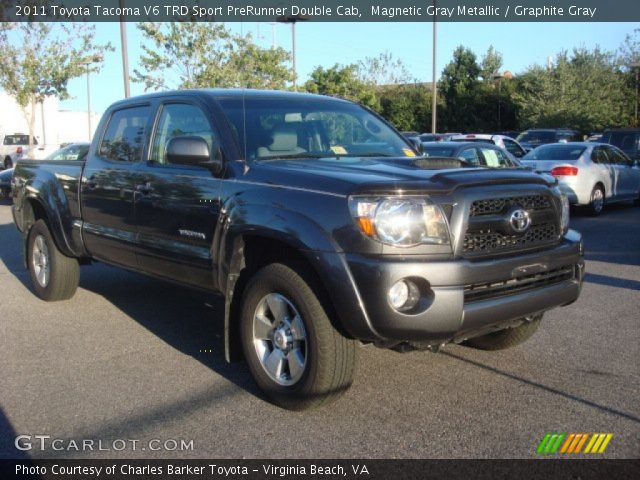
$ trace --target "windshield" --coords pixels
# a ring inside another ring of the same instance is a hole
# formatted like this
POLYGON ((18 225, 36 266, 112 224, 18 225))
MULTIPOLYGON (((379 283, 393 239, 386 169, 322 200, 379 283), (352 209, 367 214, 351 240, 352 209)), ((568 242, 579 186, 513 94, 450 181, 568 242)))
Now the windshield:
POLYGON ((73 144, 68 146, 54 152, 45 158, 48 160, 83 160, 87 153, 89 149, 89 144, 73 144))
POLYGON ((566 144, 560 144, 558 145, 551 145, 541 146, 531 151, 523 157, 523 160, 553 160, 574 161, 578 160, 581 155, 585 151, 586 147, 566 144))
POLYGON ((551 131, 525 131, 519 135, 516 139, 518 142, 535 143, 551 143, 555 141, 555 132, 551 131))
POLYGON ((300 97, 254 98, 220 98, 219 102, 229 120, 241 150, 249 160, 273 160, 291 158, 317 158, 351 156, 362 157, 412 157, 417 155, 410 144, 383 121, 360 106, 347 102, 326 98, 300 97))
POLYGON ((452 157, 454 153, 454 149, 449 147, 423 147, 424 152, 426 156, 431 157, 452 157))

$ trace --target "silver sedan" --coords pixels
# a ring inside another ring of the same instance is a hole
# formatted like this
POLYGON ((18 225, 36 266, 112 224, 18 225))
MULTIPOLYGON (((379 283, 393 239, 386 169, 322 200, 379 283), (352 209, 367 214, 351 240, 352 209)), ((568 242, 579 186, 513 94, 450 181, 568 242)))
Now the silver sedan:
POLYGON ((568 197, 571 204, 584 206, 588 206, 592 214, 597 215, 602 211, 605 203, 634 200, 639 201, 640 195, 640 165, 632 160, 618 148, 612 145, 587 142, 574 142, 570 143, 558 143, 543 145, 529 152, 522 160, 522 164, 542 173, 549 173, 558 179, 560 188, 568 197))

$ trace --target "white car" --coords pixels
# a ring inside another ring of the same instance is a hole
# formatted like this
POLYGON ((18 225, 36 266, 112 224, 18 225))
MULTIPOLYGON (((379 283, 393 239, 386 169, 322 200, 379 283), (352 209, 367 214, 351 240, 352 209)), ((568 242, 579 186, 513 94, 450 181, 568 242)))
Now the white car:
POLYGON ((476 142, 490 143, 504 149, 517 159, 521 159, 528 152, 514 139, 505 135, 481 134, 461 134, 452 136, 450 140, 453 141, 476 142))
POLYGON ((558 143, 542 145, 528 153, 522 160, 522 164, 540 173, 549 173, 558 179, 560 188, 568 197, 570 203, 574 205, 588 206, 592 214, 597 215, 601 212, 606 202, 638 200, 640 196, 640 165, 632 160, 618 148, 612 145, 589 142, 573 142, 571 143, 558 143))

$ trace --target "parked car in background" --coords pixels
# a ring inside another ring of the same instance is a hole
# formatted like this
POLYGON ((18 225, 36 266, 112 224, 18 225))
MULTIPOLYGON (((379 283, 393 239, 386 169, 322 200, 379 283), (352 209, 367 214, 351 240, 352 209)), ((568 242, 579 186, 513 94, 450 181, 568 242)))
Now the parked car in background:
POLYGON ((431 142, 423 143, 423 153, 428 157, 445 157, 458 158, 464 160, 470 164, 476 166, 481 166, 495 168, 504 168, 519 167, 520 165, 518 161, 501 148, 493 144, 476 142, 468 142, 452 141, 446 142, 431 142))
POLYGON ((18 160, 25 158, 38 159, 44 159, 51 153, 57 149, 58 146, 41 144, 37 136, 32 138, 32 147, 30 151, 29 146, 29 135, 22 133, 16 133, 0 136, 0 157, 1 161, 0 165, 5 169, 12 168, 18 160))
POLYGON ((463 135, 458 135, 451 137, 451 141, 475 142, 479 142, 493 144, 508 151, 513 156, 516 158, 522 158, 527 152, 517 141, 512 138, 503 135, 485 134, 467 134, 463 135))
POLYGON ((620 149, 631 158, 635 160, 640 160, 640 128, 629 128, 627 129, 609 129, 604 132, 600 141, 600 142, 614 145, 620 149))
POLYGON ((90 144, 86 142, 78 142, 69 144, 62 148, 52 153, 45 158, 48 160, 84 160, 89 150, 90 144))
POLYGON ((591 133, 586 139, 586 141, 591 142, 600 142, 602 138, 603 134, 601 133, 591 133))
POLYGON ((503 131, 499 132, 494 132, 491 134, 496 135, 500 135, 515 139, 515 137, 516 139, 521 132, 519 131, 503 131))
POLYGON ((0 172, 0 199, 4 198, 9 197, 11 189, 11 182, 14 169, 10 168, 11 169, 6 169, 0 172))
MULTIPOLYGON (((29 136, 21 133, 17 133, 13 134, 9 134, 2 136, 0 144, 0 156, 2 168, 7 169, 12 168, 16 161, 24 157, 28 151, 29 143, 29 136)), ((37 139, 33 138, 34 147, 37 144, 37 139)))
POLYGON ((573 143, 559 143, 540 146, 523 157, 523 164, 532 167, 535 171, 549 173, 558 179, 561 190, 568 196, 570 203, 574 205, 587 206, 594 215, 600 214, 606 202, 637 200, 640 196, 640 171, 638 162, 631 160, 628 156, 615 146, 590 142, 577 142, 573 143))
POLYGON ((525 149, 530 150, 536 148, 541 145, 559 142, 568 142, 581 141, 582 139, 578 131, 567 129, 530 129, 521 133, 516 139, 525 149))

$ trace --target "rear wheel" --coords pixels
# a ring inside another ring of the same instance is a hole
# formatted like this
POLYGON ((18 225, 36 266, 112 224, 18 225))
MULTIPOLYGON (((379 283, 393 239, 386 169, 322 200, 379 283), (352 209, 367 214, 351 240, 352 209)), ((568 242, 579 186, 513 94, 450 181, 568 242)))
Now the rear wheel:
POLYGON ((37 296, 43 300, 50 301, 66 300, 73 296, 79 284, 79 264, 77 259, 65 256, 57 247, 45 222, 41 218, 30 228, 27 244, 28 266, 34 290, 37 296))
POLYGON ((244 292, 241 322, 241 331, 244 354, 253 377, 260 388, 278 405, 288 409, 297 410, 317 407, 336 399, 351 386, 355 364, 355 342, 342 335, 332 324, 325 309, 312 287, 316 283, 309 279, 300 268, 278 263, 274 263, 263 268, 251 279, 244 292))
POLYGON ((477 349, 493 351, 507 349, 521 344, 528 340, 538 330, 543 315, 539 314, 521 325, 513 328, 509 328, 467 340, 464 344, 477 349))
POLYGON ((596 185, 593 189, 591 193, 589 206, 589 210, 591 214, 595 216, 599 215, 602 211, 604 207, 605 197, 605 193, 603 187, 600 185, 596 185))

